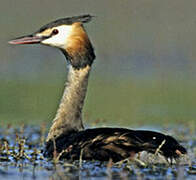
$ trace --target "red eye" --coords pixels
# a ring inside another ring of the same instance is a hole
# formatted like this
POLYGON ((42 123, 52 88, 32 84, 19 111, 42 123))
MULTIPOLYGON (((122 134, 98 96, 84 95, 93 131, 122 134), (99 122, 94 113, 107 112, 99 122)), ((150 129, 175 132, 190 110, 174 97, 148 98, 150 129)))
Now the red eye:
POLYGON ((52 34, 56 35, 56 33, 57 35, 59 31, 58 30, 58 29, 54 29, 52 32, 52 34))

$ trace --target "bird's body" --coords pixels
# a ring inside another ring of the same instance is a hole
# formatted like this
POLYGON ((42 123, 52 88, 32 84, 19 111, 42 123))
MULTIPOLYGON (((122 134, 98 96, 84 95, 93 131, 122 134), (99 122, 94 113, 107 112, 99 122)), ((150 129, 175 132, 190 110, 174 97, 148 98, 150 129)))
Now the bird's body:
POLYGON ((61 153, 61 158, 72 159, 79 159, 81 152, 82 152, 82 159, 94 159, 104 161, 111 159, 114 161, 118 161, 127 158, 140 151, 147 151, 153 153, 159 148, 159 152, 167 158, 175 158, 186 153, 186 149, 181 146, 173 137, 152 131, 139 131, 121 128, 106 128, 84 129, 82 121, 82 110, 86 94, 90 70, 95 57, 94 50, 86 32, 84 29, 83 24, 91 20, 92 16, 87 15, 68 18, 60 19, 50 23, 42 27, 33 34, 10 41, 11 44, 28 44, 39 43, 59 48, 66 57, 68 66, 68 78, 63 96, 47 138, 46 143, 45 155, 52 158, 55 148, 57 153, 61 153))
MULTIPOLYGON (((151 153, 155 153, 160 147, 159 153, 163 155, 166 159, 171 158, 176 158, 180 155, 185 153, 186 151, 173 137, 162 134, 154 131, 136 130, 132 130, 124 128, 96 128, 92 129, 88 129, 80 131, 73 131, 62 135, 55 139, 55 146, 57 154, 61 154, 59 158, 64 158, 74 160, 79 159, 82 152, 82 159, 90 160, 94 160, 107 161, 111 159, 115 162, 128 158, 133 157, 137 153, 142 151, 146 151, 151 153)), ((54 147, 54 143, 52 140, 48 140, 46 147, 45 156, 49 157, 53 157, 54 147)))

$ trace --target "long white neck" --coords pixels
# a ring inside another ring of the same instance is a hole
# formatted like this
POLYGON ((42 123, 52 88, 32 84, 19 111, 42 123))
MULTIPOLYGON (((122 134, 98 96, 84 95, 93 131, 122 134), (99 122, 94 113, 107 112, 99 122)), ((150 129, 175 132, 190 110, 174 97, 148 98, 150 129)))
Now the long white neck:
POLYGON ((67 133, 74 130, 74 131, 78 131, 84 128, 83 126, 82 117, 82 110, 86 94, 90 69, 91 69, 89 65, 83 68, 78 69, 74 68, 70 65, 68 67, 68 78, 64 92, 56 115, 53 121, 53 123, 48 134, 47 141, 54 138, 67 133))

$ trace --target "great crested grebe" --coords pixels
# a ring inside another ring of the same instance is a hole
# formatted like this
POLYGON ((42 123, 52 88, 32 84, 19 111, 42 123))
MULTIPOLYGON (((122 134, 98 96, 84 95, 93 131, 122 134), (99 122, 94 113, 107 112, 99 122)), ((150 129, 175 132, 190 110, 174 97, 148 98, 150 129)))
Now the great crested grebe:
POLYGON ((178 143, 173 137, 152 131, 140 130, 133 130, 122 128, 104 128, 84 129, 82 121, 82 110, 87 89, 89 73, 93 62, 95 58, 94 49, 82 24, 91 21, 92 16, 88 15, 82 15, 80 16, 70 17, 56 20, 40 28, 39 30, 32 34, 18 38, 8 42, 11 44, 35 44, 39 43, 45 45, 59 48, 66 57, 68 69, 68 78, 64 92, 59 107, 48 134, 46 141, 45 156, 49 157, 53 157, 54 147, 55 147, 57 153, 61 153, 61 158, 72 159, 72 160, 79 159, 82 150, 82 158, 88 160, 96 159, 95 160, 105 161, 112 159, 114 162, 122 160, 130 157, 136 153, 143 151, 154 153, 159 147, 159 153, 163 155, 167 159, 177 158, 181 155, 187 153, 185 148, 178 143))

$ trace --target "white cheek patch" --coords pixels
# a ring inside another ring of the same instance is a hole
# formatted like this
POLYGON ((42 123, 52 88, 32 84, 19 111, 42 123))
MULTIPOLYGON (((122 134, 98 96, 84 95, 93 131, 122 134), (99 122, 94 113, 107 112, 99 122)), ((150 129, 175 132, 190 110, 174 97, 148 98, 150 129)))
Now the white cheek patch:
POLYGON ((41 43, 43 44, 52 46, 57 47, 65 47, 69 37, 72 31, 72 26, 70 25, 64 25, 54 28, 58 30, 58 34, 54 35, 51 37, 42 41, 41 43))

